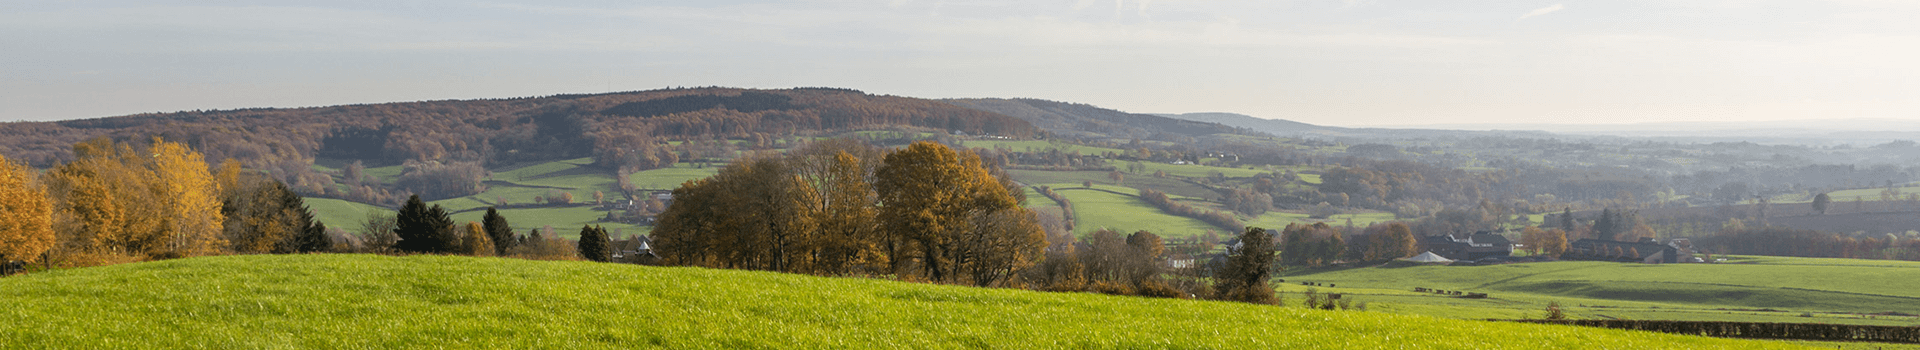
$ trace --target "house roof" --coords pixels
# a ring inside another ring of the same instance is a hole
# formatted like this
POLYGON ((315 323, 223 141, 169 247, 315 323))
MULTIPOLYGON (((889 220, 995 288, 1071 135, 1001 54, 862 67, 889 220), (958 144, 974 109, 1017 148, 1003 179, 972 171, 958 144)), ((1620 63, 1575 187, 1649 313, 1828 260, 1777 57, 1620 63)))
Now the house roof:
POLYGON ((1513 243, 1504 236, 1490 233, 1479 233, 1472 235, 1470 239, 1475 243, 1482 244, 1509 245, 1513 243))
POLYGON ((1408 261, 1428 263, 1439 263, 1452 262, 1453 260, 1442 257, 1430 251, 1415 256, 1401 259, 1408 261))

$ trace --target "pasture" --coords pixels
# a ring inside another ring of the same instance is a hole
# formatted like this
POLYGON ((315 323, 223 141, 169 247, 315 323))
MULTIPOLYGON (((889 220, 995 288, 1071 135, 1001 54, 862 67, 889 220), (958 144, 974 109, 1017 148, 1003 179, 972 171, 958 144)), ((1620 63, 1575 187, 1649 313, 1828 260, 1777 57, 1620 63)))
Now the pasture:
MULTIPOLYGON (((1104 228, 1126 233, 1144 230, 1152 232, 1164 238, 1175 238, 1184 239, 1202 234, 1209 229, 1225 235, 1230 233, 1196 219, 1168 214, 1139 199, 1136 195, 1111 193, 1106 191, 1082 188, 1078 185, 1056 184, 1053 189, 1073 202, 1076 218, 1075 232, 1081 234, 1089 233, 1104 228)), ((1102 186, 1109 191, 1126 191, 1131 189, 1112 186, 1102 186)))
POLYGON ((0 347, 118 349, 183 348, 921 348, 1144 348, 1351 349, 1355 348, 1516 349, 1607 347, 1729 349, 1798 348, 1788 343, 1707 338, 1605 329, 1458 320, 1357 311, 1340 312, 1231 303, 961 287, 851 278, 830 278, 762 272, 426 255, 400 257, 322 254, 217 256, 51 271, 0 279, 0 304, 16 306, 0 310, 0 347))
POLYGON ((1336 285, 1321 290, 1354 293, 1373 302, 1378 311, 1462 318, 1507 318, 1516 315, 1541 313, 1549 301, 1559 301, 1573 317, 1655 320, 1681 320, 1910 325, 1920 322, 1920 318, 1899 315, 1920 314, 1920 262, 1770 257, 1733 257, 1729 263, 1655 265, 1573 261, 1477 266, 1431 266, 1304 269, 1297 266, 1281 275, 1287 291, 1299 292, 1298 282, 1306 281, 1336 285), (1411 292, 1415 287, 1487 293, 1488 299, 1466 299, 1411 292))

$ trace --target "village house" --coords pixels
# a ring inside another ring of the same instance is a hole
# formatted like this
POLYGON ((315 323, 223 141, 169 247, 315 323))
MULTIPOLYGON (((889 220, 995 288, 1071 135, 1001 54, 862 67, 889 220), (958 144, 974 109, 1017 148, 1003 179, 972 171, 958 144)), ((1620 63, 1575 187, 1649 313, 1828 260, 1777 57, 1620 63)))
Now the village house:
POLYGON ((623 240, 615 240, 611 242, 612 261, 616 262, 649 265, 659 258, 652 250, 651 240, 648 236, 640 235, 635 235, 623 240))
POLYGON ((1502 257, 1511 256, 1513 251, 1513 243, 1504 236, 1485 231, 1471 234, 1446 234, 1421 237, 1418 242, 1421 249, 1449 259, 1458 260, 1477 260, 1490 257, 1502 257))

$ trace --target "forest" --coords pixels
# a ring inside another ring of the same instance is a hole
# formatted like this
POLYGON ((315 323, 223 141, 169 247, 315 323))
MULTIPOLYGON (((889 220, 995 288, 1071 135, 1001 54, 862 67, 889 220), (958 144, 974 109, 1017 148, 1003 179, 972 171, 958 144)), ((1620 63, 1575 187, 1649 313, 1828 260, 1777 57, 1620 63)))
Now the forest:
MULTIPOLYGON (((1208 260, 1247 226, 1266 226, 1284 265, 1318 266, 1381 261, 1417 254, 1406 243, 1431 235, 1489 232, 1520 242, 1533 254, 1554 256, 1579 239, 1685 238, 1713 253, 1920 260, 1915 232, 1860 225, 1851 217, 1891 217, 1918 210, 1913 169, 1885 163, 1845 164, 1818 161, 1904 150, 1900 143, 1865 148, 1654 142, 1459 133, 1428 137, 1380 139, 1278 137, 1250 129, 1034 99, 924 100, 829 88, 782 89, 678 88, 637 92, 487 100, 414 102, 306 108, 176 112, 69 121, 0 124, 0 153, 26 172, 18 182, 45 192, 55 238, 22 240, 72 265, 222 253, 341 251, 424 252, 593 258, 549 228, 521 235, 501 224, 407 224, 452 227, 445 232, 413 234, 443 243, 411 246, 381 227, 453 214, 424 203, 473 196, 510 183, 491 179, 500 167, 582 157, 592 163, 581 171, 610 173, 618 186, 584 192, 550 190, 533 198, 482 198, 483 207, 518 208, 630 199, 637 205, 605 216, 612 222, 649 221, 664 263, 833 275, 894 275, 945 283, 1196 296, 1214 295, 1195 281, 1220 271, 1216 262, 1165 280, 1138 281, 1090 256, 1157 251, 1134 259, 1208 260), (902 150, 917 150, 956 168, 944 173, 974 185, 909 216, 889 193, 941 193, 952 188, 888 189, 918 182, 889 180, 887 159, 902 150), (1144 204, 1143 209, 1198 221, 1207 233, 1086 225, 1088 207, 1069 198, 1073 190, 1103 191, 1144 204), (298 209, 301 197, 342 199, 397 211, 393 216, 327 229, 298 209), (634 174, 689 165, 717 168, 716 175, 672 188, 673 204, 640 194, 630 179, 634 174), (1157 241, 1160 248, 1102 248, 1103 241, 1157 241), (190 160, 140 159, 135 154, 162 151, 190 160), (767 215, 722 220, 737 207, 767 215), (219 212, 206 222, 182 219, 186 212, 219 212), (185 169, 200 163, 208 180, 185 169), (1029 203, 1030 188, 1048 203, 1029 203)), ((588 224, 577 237, 612 237, 588 224)))

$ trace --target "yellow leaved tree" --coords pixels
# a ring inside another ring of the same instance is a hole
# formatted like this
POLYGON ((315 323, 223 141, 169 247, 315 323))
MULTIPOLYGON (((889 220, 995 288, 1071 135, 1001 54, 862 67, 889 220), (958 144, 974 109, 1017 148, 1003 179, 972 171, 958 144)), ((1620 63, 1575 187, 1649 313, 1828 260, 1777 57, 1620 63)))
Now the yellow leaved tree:
POLYGON ((12 260, 35 262, 55 243, 52 228, 51 206, 44 189, 34 179, 34 172, 22 164, 15 164, 0 155, 0 263, 12 260))
POLYGON ((155 138, 151 146, 138 150, 128 144, 115 142, 103 137, 74 145, 75 161, 55 167, 46 176, 54 206, 54 224, 62 254, 80 260, 68 262, 77 265, 92 265, 131 259, 204 255, 221 253, 227 245, 222 233, 224 217, 221 212, 220 189, 202 155, 181 144, 155 138))

